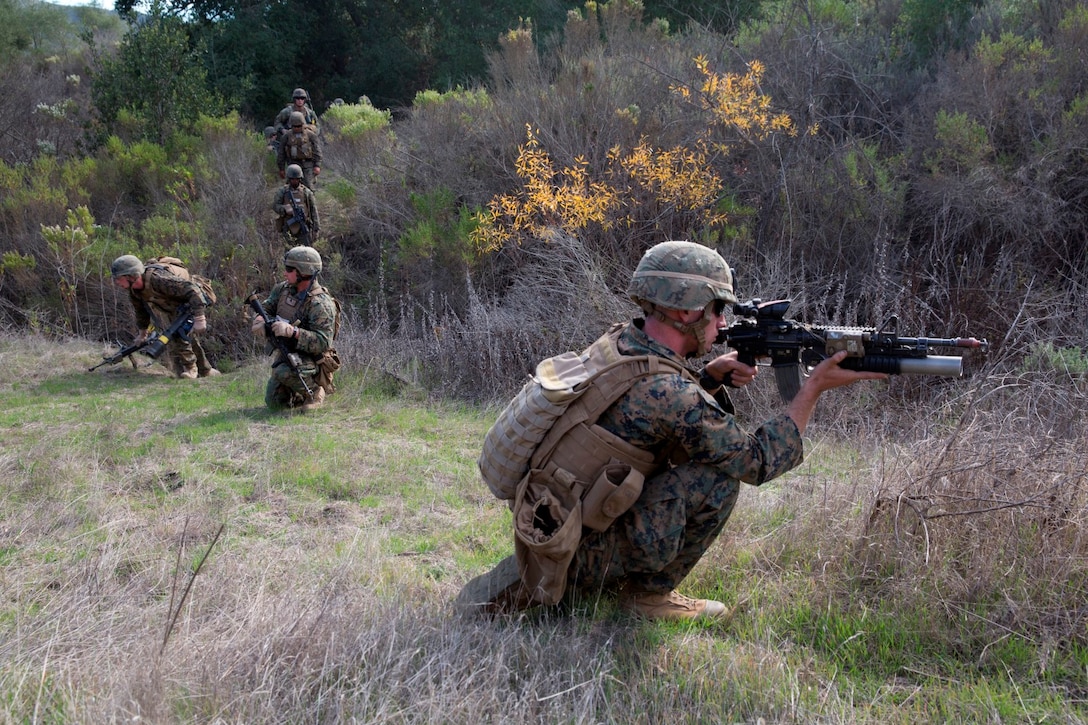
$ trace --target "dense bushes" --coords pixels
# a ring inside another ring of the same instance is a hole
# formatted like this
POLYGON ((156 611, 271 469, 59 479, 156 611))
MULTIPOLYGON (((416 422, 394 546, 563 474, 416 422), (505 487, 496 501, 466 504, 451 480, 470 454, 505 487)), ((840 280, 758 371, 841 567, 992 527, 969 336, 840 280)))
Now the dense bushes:
MULTIPOLYGON (((729 38, 701 27, 678 33, 643 17, 637 3, 587 4, 544 51, 527 24, 505 33, 489 62, 489 84, 421 94, 397 119, 364 99, 331 107, 322 118, 327 163, 318 185, 330 282, 336 283, 369 338, 399 338, 394 354, 373 343, 359 353, 399 376, 408 369, 426 389, 474 397, 509 393, 534 358, 586 341, 605 323, 632 310, 622 295, 627 275, 645 248, 666 238, 687 238, 714 245, 737 267, 741 296, 794 297, 796 313, 840 323, 875 324, 896 311, 906 328, 942 337, 967 330, 1002 342, 1015 355, 1040 338, 1083 344, 1084 325, 1056 303, 1083 290, 1085 194, 1082 181, 1085 76, 1077 48, 1088 31, 1088 15, 1076 4, 1047 22, 991 4, 953 38, 934 37, 929 58, 904 48, 903 19, 891 4, 876 3, 863 18, 844 4, 764 3, 759 18, 729 38), (502 367, 478 366, 480 340, 502 367)), ((98 336, 116 335, 125 313, 112 310, 115 293, 94 274, 114 253, 173 254, 218 279, 231 297, 273 282, 282 243, 271 231, 267 200, 277 183, 263 145, 239 118, 189 115, 176 128, 133 105, 122 105, 91 156, 58 138, 58 154, 5 152, 0 170, 0 230, 14 252, 1 288, 7 321, 98 336), (94 259, 82 281, 57 260, 41 229, 70 226, 69 216, 83 206, 92 220, 80 259, 94 259)), ((95 88, 117 87, 119 63, 185 49, 168 23, 124 44, 118 61, 102 60, 95 88)), ((86 100, 85 84, 55 84, 40 101, 58 119, 86 100)), ((915 2, 911 23, 939 9, 915 2)))

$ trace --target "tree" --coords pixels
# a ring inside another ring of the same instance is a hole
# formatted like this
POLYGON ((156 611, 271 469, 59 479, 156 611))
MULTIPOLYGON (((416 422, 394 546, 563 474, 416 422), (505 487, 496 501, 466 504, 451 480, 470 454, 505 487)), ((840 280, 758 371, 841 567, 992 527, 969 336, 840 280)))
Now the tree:
POLYGON ((123 38, 116 57, 97 57, 99 68, 93 79, 92 96, 105 132, 118 132, 117 123, 130 128, 135 137, 160 142, 165 141, 174 130, 188 130, 195 126, 199 115, 215 116, 221 113, 225 104, 209 86, 199 47, 193 48, 185 23, 177 17, 166 14, 162 1, 155 0, 150 13, 141 24, 133 25, 123 38))

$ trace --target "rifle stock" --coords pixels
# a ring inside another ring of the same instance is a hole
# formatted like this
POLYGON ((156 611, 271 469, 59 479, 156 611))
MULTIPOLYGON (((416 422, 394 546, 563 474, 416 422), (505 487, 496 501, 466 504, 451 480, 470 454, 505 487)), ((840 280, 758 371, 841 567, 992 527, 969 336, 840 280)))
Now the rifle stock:
POLYGON ((90 367, 87 371, 93 371, 105 365, 118 363, 125 358, 137 353, 144 354, 153 359, 157 359, 162 353, 172 339, 188 340, 188 334, 194 323, 189 304, 184 304, 179 307, 177 316, 165 330, 152 332, 145 340, 123 348, 110 356, 104 356, 102 362, 90 367))
POLYGON ((284 360, 298 379, 309 398, 313 400, 313 393, 300 369, 301 361, 297 353, 292 351, 284 339, 275 335, 272 330, 273 319, 265 310, 257 294, 253 293, 247 297, 246 302, 263 320, 266 339, 270 341, 281 354, 284 360))
POLYGON ((780 396, 788 402, 798 391, 805 372, 842 349, 849 355, 840 365, 846 369, 894 374, 958 377, 962 376, 962 357, 930 354, 931 348, 959 348, 988 350, 988 341, 974 338, 947 338, 901 337, 898 333, 898 317, 893 315, 881 328, 841 327, 811 325, 784 317, 792 300, 752 301, 735 303, 733 311, 737 318, 729 327, 719 330, 716 344, 725 343, 737 351, 739 360, 749 365, 770 364, 774 369, 780 396))

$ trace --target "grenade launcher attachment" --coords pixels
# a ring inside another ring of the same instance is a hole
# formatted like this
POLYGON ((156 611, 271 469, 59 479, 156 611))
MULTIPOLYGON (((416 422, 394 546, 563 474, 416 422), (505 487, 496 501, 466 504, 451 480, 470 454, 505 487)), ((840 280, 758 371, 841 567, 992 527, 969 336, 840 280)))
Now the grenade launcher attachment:
POLYGON ((894 374, 927 375, 959 378, 962 374, 962 357, 931 354, 931 348, 963 348, 987 351, 989 342, 972 337, 950 338, 903 337, 898 334, 898 317, 893 315, 880 328, 840 327, 812 325, 784 318, 791 301, 787 299, 764 302, 758 298, 734 304, 733 311, 737 318, 730 326, 719 331, 716 344, 724 343, 737 351, 739 360, 749 365, 768 364, 773 367, 780 395, 785 402, 791 400, 799 389, 805 372, 840 350, 847 350, 848 356, 840 365, 846 369, 894 374))

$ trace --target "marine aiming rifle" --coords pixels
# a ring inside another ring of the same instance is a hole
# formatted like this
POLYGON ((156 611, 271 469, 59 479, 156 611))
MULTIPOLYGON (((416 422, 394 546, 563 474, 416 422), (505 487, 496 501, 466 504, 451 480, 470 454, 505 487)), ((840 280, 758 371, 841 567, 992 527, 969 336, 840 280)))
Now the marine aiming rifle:
MULTIPOLYGON (((88 371, 93 371, 102 366, 118 363, 125 358, 137 353, 146 355, 153 359, 158 358, 172 339, 188 340, 188 335, 194 325, 194 319, 188 304, 184 304, 179 307, 177 316, 167 328, 161 331, 153 331, 143 341, 124 347, 111 356, 104 356, 102 362, 89 368, 88 371)), ((137 367, 135 360, 132 360, 133 367, 137 367)))
POLYGON ((271 342, 280 353, 292 371, 296 375, 308 398, 313 399, 313 392, 307 383, 301 371, 301 358, 291 347, 286 340, 274 334, 272 330, 272 324, 276 318, 271 317, 265 310, 257 294, 253 293, 247 297, 246 302, 263 320, 266 339, 271 342))
POLYGON ((798 391, 805 373, 824 359, 846 349, 848 357, 839 364, 845 369, 885 373, 958 377, 962 376, 962 357, 930 354, 931 348, 964 348, 988 351, 988 341, 974 338, 946 338, 900 337, 898 333, 898 317, 893 315, 879 328, 817 326, 784 318, 791 301, 787 299, 767 302, 754 299, 734 304, 733 311, 737 318, 730 326, 719 331, 716 344, 726 343, 738 352, 738 359, 746 364, 768 363, 773 367, 780 395, 785 402, 791 400, 798 391))

